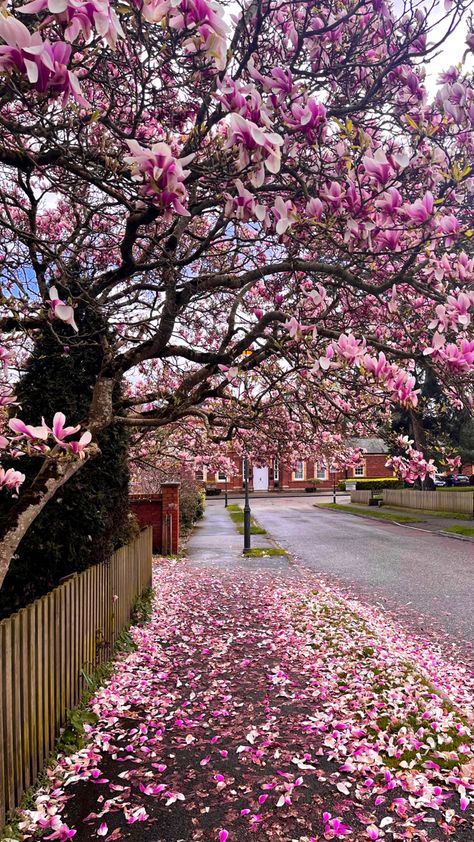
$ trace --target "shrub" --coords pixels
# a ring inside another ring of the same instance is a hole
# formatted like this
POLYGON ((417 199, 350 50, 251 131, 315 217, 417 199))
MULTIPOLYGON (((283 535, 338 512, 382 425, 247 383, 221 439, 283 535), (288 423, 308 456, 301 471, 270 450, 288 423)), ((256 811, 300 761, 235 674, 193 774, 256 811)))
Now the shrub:
POLYGON ((180 528, 182 533, 188 532, 196 521, 202 517, 204 513, 204 504, 205 498, 203 492, 199 483, 187 476, 180 476, 181 483, 180 492, 180 528))
POLYGON ((346 490, 346 483, 356 483, 356 490, 378 490, 386 488, 394 489, 403 488, 404 484, 403 481, 395 477, 387 477, 385 478, 350 478, 339 483, 337 487, 342 486, 341 490, 346 490))
POLYGON ((222 489, 217 487, 215 487, 209 486, 211 487, 206 487, 205 492, 206 497, 218 496, 222 493, 222 489))
MULTIPOLYGON (((121 543, 128 510, 128 433, 122 425, 112 425, 97 436, 101 455, 85 464, 45 507, 25 535, 3 584, 0 596, 0 617, 17 610, 55 587, 61 578, 106 560, 121 543)), ((63 411, 69 424, 85 423, 93 386, 103 364, 101 341, 104 330, 100 317, 90 312, 86 315, 79 305, 74 315, 81 330, 78 336, 71 336, 69 328, 58 322, 53 333, 48 324, 35 344, 24 374, 16 389, 22 416, 33 424, 39 424, 43 415, 50 424, 55 411, 63 411)), ((37 458, 23 457, 20 468, 26 475, 25 488, 37 473, 40 463, 37 458)), ((0 503, 0 516, 5 516, 11 503, 4 495, 0 503)))

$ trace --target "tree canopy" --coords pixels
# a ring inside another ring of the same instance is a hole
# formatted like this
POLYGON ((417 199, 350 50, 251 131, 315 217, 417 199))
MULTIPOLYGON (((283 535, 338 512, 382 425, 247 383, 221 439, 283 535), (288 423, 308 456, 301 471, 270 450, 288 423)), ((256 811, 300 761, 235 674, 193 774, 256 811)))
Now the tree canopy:
MULTIPOLYGON (((316 451, 325 436, 356 431, 386 417, 393 405, 417 406, 415 364, 424 357, 453 406, 473 410, 474 341, 469 331, 474 263, 469 250, 472 223, 474 91, 462 62, 441 74, 437 96, 429 97, 425 84, 426 66, 467 13, 469 3, 389 3, 382 0, 344 0, 336 6, 328 0, 255 0, 241 7, 200 0, 135 0, 118 4, 104 0, 35 0, 25 5, 14 2, 0 17, 0 67, 3 77, 0 123, 2 313, 5 429, 1 444, 10 457, 26 451, 38 461, 38 474, 22 494, 22 467, 1 473, 1 485, 20 494, 3 526, 0 582, 19 543, 41 510, 98 449, 98 434, 113 423, 152 431, 196 418, 218 440, 243 426, 250 406, 259 403, 258 421, 268 428, 296 412, 316 451), (48 332, 63 354, 69 354, 67 334, 89 344, 75 315, 86 309, 99 314, 108 328, 98 336, 103 361, 91 389, 89 405, 74 417, 28 418, 14 400, 14 382, 24 368, 38 332, 48 332)), ((465 54, 474 49, 474 34, 469 23, 465 54)))

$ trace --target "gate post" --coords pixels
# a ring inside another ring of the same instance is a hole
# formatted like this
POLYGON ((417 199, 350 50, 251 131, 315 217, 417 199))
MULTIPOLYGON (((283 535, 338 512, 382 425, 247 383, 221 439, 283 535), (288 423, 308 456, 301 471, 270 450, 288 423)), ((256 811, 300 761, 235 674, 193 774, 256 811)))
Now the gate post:
POLYGON ((180 482, 166 482, 161 484, 162 504, 162 543, 164 555, 177 555, 179 551, 179 529, 180 525, 179 496, 180 482))

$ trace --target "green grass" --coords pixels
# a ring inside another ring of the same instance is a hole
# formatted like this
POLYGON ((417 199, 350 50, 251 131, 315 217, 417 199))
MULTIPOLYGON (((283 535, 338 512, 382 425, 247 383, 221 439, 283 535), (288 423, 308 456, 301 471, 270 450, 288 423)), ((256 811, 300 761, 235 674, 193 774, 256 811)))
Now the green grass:
MULTIPOLYGON (((417 509, 415 510, 417 514, 422 514, 437 517, 446 518, 450 518, 462 520, 468 520, 472 519, 472 516, 466 513, 443 511, 424 509, 417 509)), ((392 509, 396 509, 397 511, 406 512, 408 508, 390 505, 389 508, 392 509)), ((411 508, 410 511, 414 511, 411 508)))
POLYGON ((367 511, 357 507, 334 503, 322 503, 317 505, 317 507, 322 507, 357 515, 385 521, 390 521, 400 523, 416 523, 423 522, 418 518, 402 514, 399 515, 378 510, 373 510, 367 507, 367 511))
POLYGON ((248 557, 254 557, 277 556, 285 556, 288 554, 286 550, 280 547, 270 547, 266 548, 253 548, 249 550, 244 552, 244 555, 248 557))
POLYGON ((470 526, 462 526, 461 525, 457 526, 450 527, 444 530, 446 532, 462 535, 468 537, 474 537, 474 527, 470 526))
MULTIPOLYGON (((251 525, 250 534, 253 535, 266 535, 267 533, 265 529, 261 527, 254 524, 251 525)), ((244 527, 242 526, 237 528, 239 529, 237 530, 242 536, 244 533, 244 527)))
MULTIPOLYGON (((238 505, 228 505, 227 510, 232 520, 237 527, 239 534, 244 535, 244 513, 241 507, 238 505)), ((251 517, 251 524, 250 535, 266 535, 267 533, 265 529, 261 527, 251 517)))

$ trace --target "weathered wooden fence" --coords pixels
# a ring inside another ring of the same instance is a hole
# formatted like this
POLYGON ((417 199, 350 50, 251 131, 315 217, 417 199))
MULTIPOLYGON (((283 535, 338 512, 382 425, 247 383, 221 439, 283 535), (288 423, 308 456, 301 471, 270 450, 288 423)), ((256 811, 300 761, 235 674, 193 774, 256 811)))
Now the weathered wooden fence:
POLYGON ((467 491, 424 491, 407 489, 393 490, 384 489, 383 494, 384 503, 387 505, 400 506, 410 508, 462 513, 473 515, 474 505, 474 494, 467 491))
POLYGON ((118 635, 128 623, 134 601, 151 584, 152 530, 148 528, 143 530, 135 541, 115 553, 108 562, 92 567, 68 580, 46 595, 0 623, 0 831, 4 824, 6 812, 18 805, 24 791, 36 778, 53 746, 69 710, 77 704, 85 687, 85 676, 93 672, 97 666, 108 660, 118 635))

